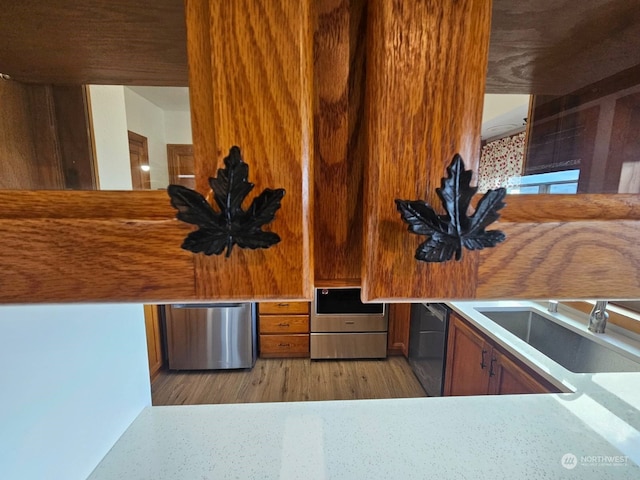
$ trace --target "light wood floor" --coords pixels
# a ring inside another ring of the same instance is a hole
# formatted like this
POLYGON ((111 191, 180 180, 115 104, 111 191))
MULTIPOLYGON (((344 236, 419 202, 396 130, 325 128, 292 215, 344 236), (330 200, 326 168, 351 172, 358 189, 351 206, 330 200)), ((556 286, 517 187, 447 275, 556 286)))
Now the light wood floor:
POLYGON ((176 405, 323 400, 367 399, 388 398, 425 397, 425 393, 412 372, 409 365, 404 357, 390 357, 384 360, 314 361, 307 359, 258 359, 252 370, 201 372, 160 372, 152 384, 152 405, 176 405))

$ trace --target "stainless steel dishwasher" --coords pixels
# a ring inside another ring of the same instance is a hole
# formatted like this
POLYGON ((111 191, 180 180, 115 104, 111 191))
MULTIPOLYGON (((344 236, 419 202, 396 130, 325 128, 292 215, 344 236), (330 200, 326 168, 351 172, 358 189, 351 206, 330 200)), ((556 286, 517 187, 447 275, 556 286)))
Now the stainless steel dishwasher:
POLYGON ((227 303, 223 304, 182 304, 166 305, 166 337, 169 368, 173 370, 227 369, 253 368, 257 355, 257 340, 256 307, 255 303, 227 303))

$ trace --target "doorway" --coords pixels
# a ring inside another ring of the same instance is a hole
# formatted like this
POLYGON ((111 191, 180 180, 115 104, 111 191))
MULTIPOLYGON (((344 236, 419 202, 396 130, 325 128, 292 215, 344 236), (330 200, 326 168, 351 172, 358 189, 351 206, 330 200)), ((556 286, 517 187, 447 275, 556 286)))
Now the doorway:
POLYGON ((128 131, 128 136, 131 170, 132 186, 133 190, 147 190, 151 189, 150 169, 148 151, 148 145, 147 138, 131 131, 128 131))

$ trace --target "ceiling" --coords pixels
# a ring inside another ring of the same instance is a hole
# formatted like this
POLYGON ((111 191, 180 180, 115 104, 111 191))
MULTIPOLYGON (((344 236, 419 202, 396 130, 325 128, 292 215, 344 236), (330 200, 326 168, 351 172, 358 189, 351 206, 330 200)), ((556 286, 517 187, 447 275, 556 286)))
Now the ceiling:
POLYGON ((489 140, 502 137, 508 135, 524 130, 528 113, 530 95, 512 95, 490 94, 484 96, 484 103, 481 134, 481 140, 489 140))
MULTIPOLYGON (((188 86, 188 76, 184 6, 183 0, 87 0, 80 2, 69 0, 28 1, 0 0, 0 53, 0 72, 22 82, 65 84, 102 84, 188 86)), ((640 63, 640 9, 634 0, 494 0, 487 83, 487 93, 514 93, 565 94, 640 63)))
POLYGON ((128 88, 146 99, 163 110, 168 111, 181 111, 186 112, 190 111, 189 96, 189 87, 151 87, 129 86, 128 88))

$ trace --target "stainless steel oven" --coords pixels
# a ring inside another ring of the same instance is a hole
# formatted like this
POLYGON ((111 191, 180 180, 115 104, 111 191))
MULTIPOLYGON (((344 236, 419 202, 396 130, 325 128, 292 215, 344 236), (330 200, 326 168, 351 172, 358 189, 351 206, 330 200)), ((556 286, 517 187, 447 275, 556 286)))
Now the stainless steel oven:
POLYGON ((363 304, 360 299, 360 288, 317 288, 315 292, 311 308, 310 327, 310 357, 314 359, 385 358, 387 350, 387 332, 388 320, 386 304, 363 304))

